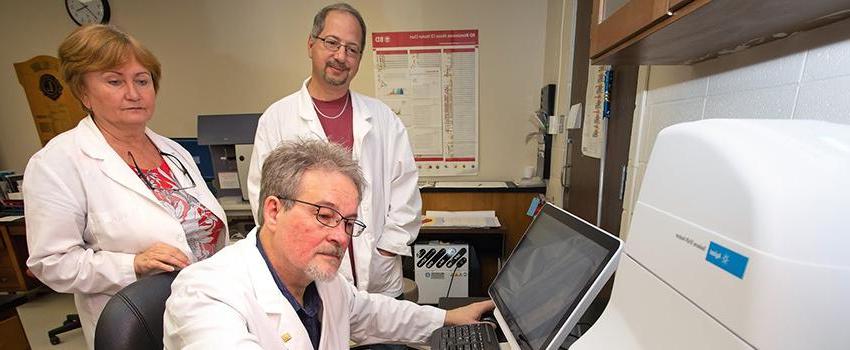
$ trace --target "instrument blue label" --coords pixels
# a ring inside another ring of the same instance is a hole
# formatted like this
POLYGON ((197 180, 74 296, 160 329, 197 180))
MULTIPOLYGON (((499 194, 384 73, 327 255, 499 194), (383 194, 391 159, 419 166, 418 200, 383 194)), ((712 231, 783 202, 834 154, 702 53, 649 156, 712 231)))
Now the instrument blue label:
POLYGON ((706 256, 706 260, 742 280, 748 263, 748 257, 740 254, 714 242, 710 242, 706 256))
POLYGON ((529 216, 534 217, 536 214, 541 204, 541 200, 537 197, 533 197, 529 208, 527 211, 526 215, 529 216))

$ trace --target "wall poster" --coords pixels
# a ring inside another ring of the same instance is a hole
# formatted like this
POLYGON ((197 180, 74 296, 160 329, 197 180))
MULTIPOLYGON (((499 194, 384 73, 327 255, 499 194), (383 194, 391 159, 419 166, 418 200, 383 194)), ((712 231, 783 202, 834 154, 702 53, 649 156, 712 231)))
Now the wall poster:
POLYGON ((372 42, 375 71, 376 97, 384 102, 400 117, 407 129, 420 176, 476 175, 478 171, 478 52, 479 48, 478 30, 441 30, 437 31, 380 32, 372 33, 372 42))

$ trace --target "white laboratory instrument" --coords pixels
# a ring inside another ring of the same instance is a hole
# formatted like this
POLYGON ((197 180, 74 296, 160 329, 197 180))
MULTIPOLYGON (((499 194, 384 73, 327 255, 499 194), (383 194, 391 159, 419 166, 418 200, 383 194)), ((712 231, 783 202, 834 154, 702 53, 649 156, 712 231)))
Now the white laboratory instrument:
POLYGON ((670 126, 659 134, 648 163, 609 304, 599 320, 570 349, 600 349, 850 349, 850 196, 850 125, 801 120, 707 120, 670 126))
POLYGON ((471 257, 468 244, 433 242, 414 245, 414 264, 415 280, 419 289, 419 295, 418 304, 437 304, 440 297, 469 297, 470 263, 471 257))

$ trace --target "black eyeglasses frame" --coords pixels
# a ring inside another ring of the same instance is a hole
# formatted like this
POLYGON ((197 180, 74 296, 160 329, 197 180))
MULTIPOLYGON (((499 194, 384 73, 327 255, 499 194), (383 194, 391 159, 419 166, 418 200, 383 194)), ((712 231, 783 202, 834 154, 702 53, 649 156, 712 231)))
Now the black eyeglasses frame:
POLYGON ((154 186, 141 171, 139 166, 132 153, 128 151, 128 155, 132 161, 134 166, 133 168, 136 173, 143 181, 150 190, 162 190, 181 191, 190 189, 196 187, 196 183, 189 173, 188 170, 182 162, 175 156, 171 154, 159 151, 159 155, 165 159, 170 159, 179 166, 180 170, 184 176, 188 178, 191 183, 191 186, 183 186, 181 182, 176 178, 178 177, 172 175, 176 184, 181 185, 176 188, 166 188, 154 187, 154 186))
POLYGON ((327 227, 332 228, 338 227, 340 222, 345 221, 344 230, 350 237, 358 237, 365 230, 366 226, 361 220, 347 218, 340 213, 340 212, 333 208, 292 198, 283 197, 275 195, 279 200, 286 200, 312 206, 316 208, 315 218, 321 224, 327 227), (327 209, 336 214, 337 219, 333 219, 336 223, 328 223, 321 220, 320 215, 322 209, 327 209), (356 225, 357 230, 354 229, 356 225))

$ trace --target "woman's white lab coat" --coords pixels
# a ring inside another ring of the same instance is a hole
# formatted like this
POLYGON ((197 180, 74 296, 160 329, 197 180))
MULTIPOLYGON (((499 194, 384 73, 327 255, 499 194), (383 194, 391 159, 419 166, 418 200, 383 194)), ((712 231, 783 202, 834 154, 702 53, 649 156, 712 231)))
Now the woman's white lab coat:
MULTIPOLYGON (((108 144, 91 118, 87 116, 75 128, 57 136, 31 158, 25 171, 23 188, 29 255, 27 266, 41 281, 58 292, 74 293, 76 306, 87 342, 92 349, 95 323, 105 303, 120 289, 136 280, 133 262, 136 255, 159 241, 179 248, 192 260, 193 256, 180 222, 166 209, 137 175, 108 144)), ((226 224, 225 212, 206 186, 190 154, 175 142, 146 129, 146 134, 161 151, 177 156, 197 184, 189 192, 226 224)), ((175 175, 181 183, 188 181, 177 166, 169 163, 175 175)))
MULTIPOLYGON (((172 293, 167 302, 164 320, 164 344, 166 349, 313 349, 307 332, 291 305, 278 288, 265 261, 256 247, 257 232, 256 228, 244 239, 224 249, 213 257, 183 269, 172 285, 172 293)), ((443 325, 446 311, 432 307, 417 305, 411 302, 396 300, 386 296, 358 291, 338 274, 332 281, 315 283, 323 303, 322 309, 320 349, 348 349, 350 339, 360 343, 382 342, 387 340, 413 343, 424 343, 432 332, 443 325)))
MULTIPOLYGON (((397 297, 402 291, 401 257, 385 257, 377 252, 378 248, 400 255, 410 255, 409 245, 416 239, 420 225, 421 198, 418 188, 418 174, 405 127, 396 115, 381 101, 351 91, 353 109, 353 156, 360 166, 366 179, 358 214, 368 227, 364 232, 353 240, 354 251, 359 289, 397 297)), ((260 118, 255 139, 247 184, 252 210, 256 219, 258 210, 261 172, 261 167, 267 156, 283 141, 304 138, 327 140, 324 130, 316 114, 307 88, 308 78, 299 91, 280 100, 270 106, 260 118)), ((349 258, 345 256, 340 271, 348 280, 352 281, 349 258)))

